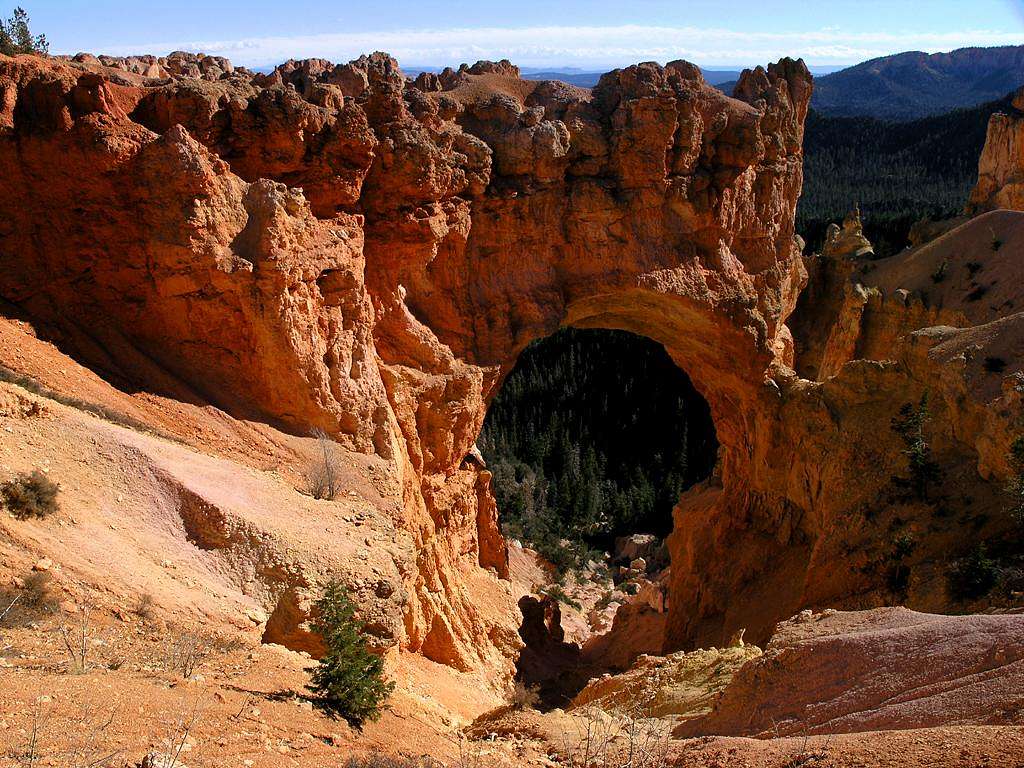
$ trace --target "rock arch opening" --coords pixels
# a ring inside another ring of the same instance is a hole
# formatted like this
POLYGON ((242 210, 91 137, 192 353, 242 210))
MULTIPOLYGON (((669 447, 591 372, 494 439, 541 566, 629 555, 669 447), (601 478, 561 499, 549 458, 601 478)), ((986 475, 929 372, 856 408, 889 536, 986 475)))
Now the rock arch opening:
POLYGON ((717 451, 717 440, 708 404, 693 386, 685 372, 673 363, 662 346, 642 336, 622 331, 566 328, 527 347, 489 407, 479 446, 493 476, 492 482, 504 535, 536 544, 554 565, 564 568, 593 552, 611 552, 617 538, 636 533, 665 538, 672 529, 671 511, 680 493, 711 474, 717 451), (552 539, 570 540, 572 551, 552 543, 552 539))
POLYGON ((665 541, 673 526, 672 511, 683 492, 713 474, 719 446, 709 405, 661 345, 646 337, 621 330, 565 328, 526 347, 490 405, 478 445, 490 471, 502 532, 512 543, 513 570, 530 593, 518 602, 524 618, 520 633, 525 644, 517 674, 526 685, 539 686, 545 703, 560 706, 596 672, 626 666, 640 652, 661 652, 667 614, 668 554, 665 541))

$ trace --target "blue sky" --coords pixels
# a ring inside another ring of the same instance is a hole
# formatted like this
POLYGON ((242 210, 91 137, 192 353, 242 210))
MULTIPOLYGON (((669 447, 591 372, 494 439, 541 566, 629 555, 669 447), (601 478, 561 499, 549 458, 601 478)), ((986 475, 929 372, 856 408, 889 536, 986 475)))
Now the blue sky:
POLYGON ((708 0, 503 0, 499 2, 435 2, 431 0, 310 0, 290 3, 279 0, 183 0, 161 3, 120 0, 17 0, 31 14, 34 30, 47 33, 53 53, 165 53, 177 49, 217 53, 246 66, 266 66, 291 58, 318 56, 340 62, 373 50, 388 50, 404 65, 440 66, 485 58, 509 58, 520 65, 603 69, 639 61, 684 58, 705 66, 752 65, 792 55, 818 65, 848 64, 904 50, 942 51, 970 45, 1024 44, 1024 0, 734 0, 727 2, 708 0))

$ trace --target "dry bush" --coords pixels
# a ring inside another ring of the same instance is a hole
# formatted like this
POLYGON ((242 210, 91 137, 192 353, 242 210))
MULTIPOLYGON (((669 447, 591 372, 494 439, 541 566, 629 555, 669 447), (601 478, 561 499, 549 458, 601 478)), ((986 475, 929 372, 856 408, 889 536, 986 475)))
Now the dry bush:
POLYGON ((154 600, 151 594, 147 592, 140 595, 138 599, 133 612, 140 618, 147 622, 152 620, 155 616, 154 600))
POLYGON ((314 498, 320 500, 333 500, 341 493, 339 463, 334 442, 321 429, 315 429, 312 434, 317 440, 317 455, 308 468, 305 474, 306 491, 314 498))
POLYGON ((185 632, 171 635, 165 643, 163 650, 162 666, 167 671, 179 672, 185 680, 191 677, 210 654, 209 644, 206 639, 197 634, 185 632))
POLYGON ((349 756, 346 761, 342 764, 342 768, 440 768, 440 764, 432 758, 425 756, 415 758, 389 755, 379 752, 369 752, 358 755, 349 756))
POLYGON ((22 520, 33 518, 44 518, 60 510, 57 500, 59 485, 51 480, 41 470, 34 470, 29 473, 23 473, 0 485, 0 494, 6 507, 15 518, 22 520))
POLYGON ((527 685, 518 679, 514 685, 510 703, 515 707, 519 709, 535 709, 540 699, 540 687, 537 685, 531 686, 527 685))
POLYGON ((23 581, 24 603, 30 607, 40 609, 44 609, 51 606, 55 601, 52 593, 53 579, 52 575, 46 571, 32 571, 23 581))
POLYGON ((44 712, 41 696, 33 706, 31 723, 25 732, 23 745, 12 752, 18 766, 29 768, 42 765, 51 766, 57 765, 72 768, 128 768, 128 762, 120 757, 120 749, 110 751, 102 745, 106 740, 106 732, 115 719, 115 711, 111 710, 106 717, 99 713, 94 713, 83 707, 82 711, 70 721, 52 722, 55 716, 52 704, 44 712), (59 749, 54 743, 54 732, 63 725, 60 741, 71 740, 71 746, 59 749))
POLYGON ((73 625, 66 622, 63 612, 58 612, 57 617, 58 622, 57 629, 68 657, 68 671, 72 674, 83 674, 89 670, 89 654, 92 644, 93 632, 90 620, 90 606, 82 604, 77 607, 77 620, 73 625))
POLYGON ((785 764, 784 768, 797 768, 828 760, 829 756, 829 744, 831 740, 831 733, 822 747, 818 749, 811 749, 809 746, 809 735, 805 733, 799 751, 785 764))
POLYGON ((182 710, 170 734, 162 740, 162 750, 149 752, 142 760, 139 768, 184 768, 180 762, 180 757, 191 734, 199 721, 201 713, 199 697, 190 710, 182 710))
POLYGON ((660 768, 666 764, 670 740, 670 731, 665 722, 645 716, 646 707, 638 705, 630 713, 613 715, 594 707, 584 708, 576 719, 576 736, 563 735, 564 765, 568 768, 603 768, 608 765, 620 768, 660 768))
POLYGON ((31 571, 21 582, 21 586, 0 589, 0 627, 15 627, 30 624, 56 608, 57 600, 52 591, 53 579, 50 573, 41 571, 31 571))

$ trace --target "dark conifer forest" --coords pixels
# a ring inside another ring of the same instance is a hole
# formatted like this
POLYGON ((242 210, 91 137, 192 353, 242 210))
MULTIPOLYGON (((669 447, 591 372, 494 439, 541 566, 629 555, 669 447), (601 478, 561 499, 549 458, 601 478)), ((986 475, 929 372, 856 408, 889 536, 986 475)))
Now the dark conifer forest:
POLYGON ((615 536, 632 533, 652 533, 663 536, 672 529, 671 512, 681 491, 711 474, 718 446, 707 404, 658 343, 625 332, 565 329, 526 348, 490 407, 479 445, 491 471, 504 534, 527 541, 563 570, 579 564, 594 550, 609 550, 615 536))
POLYGON ((805 238, 809 250, 820 250, 828 223, 840 221, 856 202, 860 204, 867 237, 871 240, 879 257, 891 255, 904 248, 911 225, 922 218, 947 218, 960 213, 977 178, 978 163, 991 113, 1008 109, 1009 97, 994 102, 908 122, 891 122, 870 117, 829 117, 811 110, 807 118, 804 145, 804 185, 797 213, 797 231, 805 238))

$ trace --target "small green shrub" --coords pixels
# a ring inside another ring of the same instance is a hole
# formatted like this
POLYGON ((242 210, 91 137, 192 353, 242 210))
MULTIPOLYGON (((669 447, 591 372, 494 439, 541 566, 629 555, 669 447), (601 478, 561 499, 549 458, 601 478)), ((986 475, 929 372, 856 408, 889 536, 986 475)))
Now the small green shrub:
POLYGON ((970 276, 973 277, 981 270, 983 265, 979 262, 972 261, 965 264, 966 268, 970 276))
POLYGON ((556 602, 570 606, 579 611, 582 607, 580 603, 567 594, 562 586, 558 584, 552 584, 544 587, 540 589, 541 594, 545 595, 555 600, 556 602))
POLYGON ((381 707, 394 688, 394 684, 383 679, 383 660, 369 651, 362 634, 364 626, 355 618, 355 608, 344 586, 336 581, 331 581, 317 602, 314 629, 322 638, 327 649, 312 675, 309 689, 321 696, 321 706, 334 716, 340 716, 358 728, 366 720, 379 719, 381 707))
POLYGON ((948 261, 943 261, 937 269, 932 273, 931 278, 932 282, 936 284, 943 282, 946 278, 948 267, 948 261))
POLYGON ((976 599, 984 596, 989 593, 996 584, 997 578, 996 561, 989 557, 984 544, 979 544, 968 557, 958 562, 951 570, 949 576, 950 593, 956 598, 963 600, 976 599))
POLYGON ((11 17, 6 20, 0 20, 0 53, 10 56, 21 54, 48 54, 49 46, 44 35, 32 35, 29 26, 29 16, 23 8, 16 7, 11 17))
POLYGON ((917 542, 913 534, 909 532, 903 532, 895 537, 893 541, 893 550, 892 557, 896 560, 901 560, 911 555, 916 548, 917 542))
POLYGON ((16 519, 22 520, 33 518, 44 518, 58 511, 59 507, 57 500, 59 485, 51 480, 42 471, 34 470, 30 473, 24 473, 0 485, 0 494, 6 507, 16 519))
POLYGON ((911 403, 904 404, 896 416, 892 419, 891 428, 900 438, 904 445, 903 455, 907 458, 909 478, 894 477, 893 480, 898 486, 910 488, 920 500, 927 501, 929 485, 941 480, 942 474, 940 467, 932 458, 931 448, 925 437, 925 428, 930 422, 931 418, 928 402, 928 393, 925 391, 916 407, 911 403))

